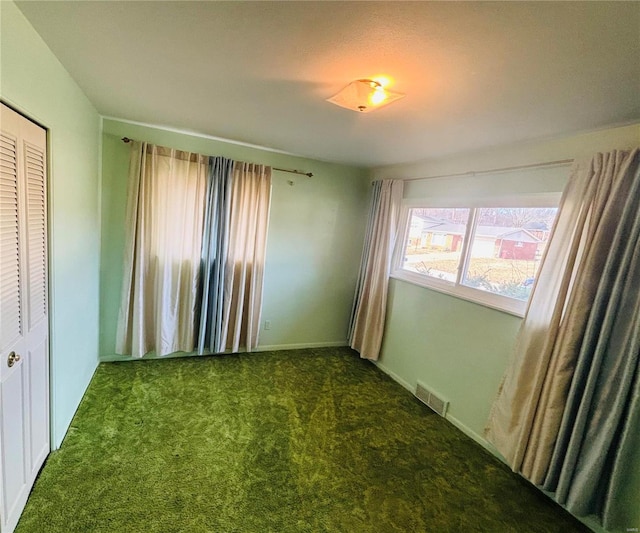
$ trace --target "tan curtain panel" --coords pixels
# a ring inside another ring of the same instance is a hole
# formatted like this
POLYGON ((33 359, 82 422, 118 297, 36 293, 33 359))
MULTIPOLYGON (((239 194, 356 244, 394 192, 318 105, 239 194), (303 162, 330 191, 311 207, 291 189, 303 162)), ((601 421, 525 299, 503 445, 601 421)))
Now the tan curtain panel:
MULTIPOLYGON (((598 155, 589 162, 574 164, 569 181, 562 198, 558 218, 533 291, 517 340, 512 360, 499 389, 486 430, 486 436, 504 456, 511 467, 539 486, 545 481, 567 405, 567 400, 580 355, 586 349, 583 343, 588 324, 594 320, 594 302, 608 298, 602 291, 602 278, 606 263, 617 261, 612 243, 630 191, 631 175, 629 166, 637 155, 637 150, 633 152, 619 151, 598 155)), ((599 306, 606 307, 605 300, 599 306)))
POLYGON ((399 233, 399 222, 404 182, 400 180, 382 180, 373 183, 373 195, 358 284, 354 305, 354 310, 349 337, 349 343, 352 348, 359 352, 362 358, 377 360, 381 348, 386 312, 388 284, 394 247, 399 233))
POLYGON ((179 351, 192 351, 194 347, 196 311, 204 210, 204 196, 208 167, 208 157, 142 143, 134 142, 131 153, 126 221, 127 234, 126 239, 124 275, 118 321, 116 353, 140 357, 153 350, 159 356, 179 351))
POLYGON ((222 322, 222 338, 220 344, 233 352, 237 352, 243 345, 248 352, 257 347, 260 328, 262 295, 271 191, 271 168, 263 165, 235 162, 233 171, 229 228, 229 239, 224 280, 224 296, 222 322))

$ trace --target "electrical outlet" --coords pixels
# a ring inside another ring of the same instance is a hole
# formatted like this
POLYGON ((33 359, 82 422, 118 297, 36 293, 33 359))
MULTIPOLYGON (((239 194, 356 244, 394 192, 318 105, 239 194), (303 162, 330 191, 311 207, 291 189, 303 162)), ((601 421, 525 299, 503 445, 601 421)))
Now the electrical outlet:
POLYGON ((270 330, 271 328, 271 322, 270 320, 266 320, 264 324, 264 329, 266 330, 270 330))

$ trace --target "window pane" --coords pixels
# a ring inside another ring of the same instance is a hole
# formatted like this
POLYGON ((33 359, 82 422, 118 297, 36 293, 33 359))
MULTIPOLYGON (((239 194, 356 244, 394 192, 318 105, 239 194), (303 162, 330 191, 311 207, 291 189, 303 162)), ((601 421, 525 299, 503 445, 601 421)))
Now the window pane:
POLYGON ((402 263, 403 269, 451 282, 455 282, 470 210, 465 208, 415 208, 410 210, 410 225, 402 263))
POLYGON ((552 226, 557 212, 557 208, 483 208, 477 210, 476 229, 471 249, 470 258, 463 280, 464 285, 524 301, 528 299, 536 276, 544 249, 547 244, 552 226))

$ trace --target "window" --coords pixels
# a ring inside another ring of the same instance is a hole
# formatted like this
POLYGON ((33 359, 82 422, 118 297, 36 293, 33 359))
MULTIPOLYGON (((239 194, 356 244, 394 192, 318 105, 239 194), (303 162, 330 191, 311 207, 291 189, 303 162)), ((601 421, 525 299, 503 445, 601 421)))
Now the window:
POLYGON ((414 208, 409 210, 410 226, 409 238, 405 247, 401 268, 413 272, 429 277, 450 282, 455 282, 457 277, 457 270, 460 263, 462 246, 469 218, 470 209, 466 208, 461 209, 451 208, 438 209, 434 208, 414 208))
POLYGON ((524 313, 557 212, 557 195, 548 197, 516 198, 497 206, 453 207, 434 207, 418 206, 406 208, 407 229, 402 244, 397 250, 393 277, 411 282, 505 311, 520 315, 524 313))

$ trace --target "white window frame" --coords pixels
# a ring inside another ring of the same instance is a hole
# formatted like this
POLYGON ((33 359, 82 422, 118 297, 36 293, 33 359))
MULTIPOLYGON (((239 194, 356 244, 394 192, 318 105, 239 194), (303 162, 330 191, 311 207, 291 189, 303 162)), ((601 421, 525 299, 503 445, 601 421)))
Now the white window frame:
POLYGON ((408 199, 404 201, 400 216, 402 230, 397 241, 393 257, 391 277, 488 307, 520 317, 524 316, 528 302, 462 285, 462 280, 470 259, 470 249, 475 236, 477 210, 481 208, 503 207, 542 208, 559 206, 561 192, 556 193, 533 193, 482 198, 432 198, 408 199), (414 208, 466 208, 470 210, 455 282, 451 282, 404 269, 402 264, 410 227, 410 211, 414 208))

